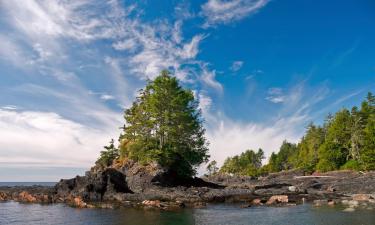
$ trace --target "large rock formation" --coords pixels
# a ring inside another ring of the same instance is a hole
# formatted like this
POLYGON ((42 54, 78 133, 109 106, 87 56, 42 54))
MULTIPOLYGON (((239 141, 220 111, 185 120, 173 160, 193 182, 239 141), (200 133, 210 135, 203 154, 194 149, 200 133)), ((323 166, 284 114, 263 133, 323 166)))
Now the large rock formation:
POLYGON ((116 164, 111 167, 105 168, 95 166, 83 176, 78 176, 72 179, 62 180, 55 186, 56 198, 61 201, 71 202, 75 197, 81 197, 84 202, 98 202, 115 201, 119 202, 130 201, 142 201, 150 199, 155 199, 167 201, 177 201, 181 200, 188 201, 203 201, 199 195, 199 188, 207 190, 209 188, 224 188, 221 186, 213 183, 207 182, 199 178, 179 178, 172 172, 165 169, 154 163, 145 166, 133 161, 129 160, 122 164, 116 164))
POLYGON ((65 202, 77 207, 96 207, 111 208, 115 205, 138 207, 156 207, 162 209, 176 208, 184 206, 202 207, 208 202, 245 202, 246 206, 267 204, 272 205, 288 205, 317 200, 315 205, 334 204, 343 201, 366 201, 373 205, 375 194, 375 172, 362 173, 351 171, 338 171, 317 175, 310 175, 298 170, 275 173, 263 178, 242 177, 219 174, 202 178, 178 178, 176 174, 161 167, 157 164, 142 165, 136 162, 128 160, 122 163, 118 163, 106 168, 95 166, 83 176, 78 176, 72 179, 62 180, 53 188, 41 187, 0 187, 0 201, 13 200, 27 202, 65 202))

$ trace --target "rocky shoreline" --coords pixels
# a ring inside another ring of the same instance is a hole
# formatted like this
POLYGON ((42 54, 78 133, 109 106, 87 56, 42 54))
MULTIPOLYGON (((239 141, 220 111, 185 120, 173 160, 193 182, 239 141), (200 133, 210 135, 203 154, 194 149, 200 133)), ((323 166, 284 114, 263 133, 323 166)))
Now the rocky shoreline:
POLYGON ((262 205, 269 206, 287 206, 310 202, 317 206, 342 204, 349 212, 359 207, 375 208, 375 172, 362 173, 351 171, 337 171, 316 175, 305 174, 303 171, 297 170, 271 174, 266 177, 258 178, 218 175, 207 177, 186 179, 182 180, 155 164, 143 166, 129 160, 128 162, 106 168, 94 167, 83 176, 79 176, 66 180, 62 180, 53 187, 32 186, 28 187, 0 187, 0 201, 13 201, 33 203, 65 203, 75 207, 86 208, 106 208, 127 207, 148 208, 166 210, 177 210, 184 207, 205 207, 207 203, 240 203, 242 207, 249 207, 262 205))

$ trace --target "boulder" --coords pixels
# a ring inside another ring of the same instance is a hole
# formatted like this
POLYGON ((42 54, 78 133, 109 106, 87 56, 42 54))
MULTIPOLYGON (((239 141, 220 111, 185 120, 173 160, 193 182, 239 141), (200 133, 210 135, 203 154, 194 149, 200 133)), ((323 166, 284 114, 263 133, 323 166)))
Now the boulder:
POLYGON ((101 201, 106 200, 105 197, 111 198, 115 195, 119 193, 133 193, 129 188, 126 181, 126 176, 121 172, 113 168, 106 168, 101 170, 96 168, 91 171, 87 172, 84 177, 78 176, 74 178, 66 180, 62 180, 55 185, 55 191, 57 198, 66 199, 70 196, 80 196, 83 200, 88 201, 101 201))
POLYGON ((324 200, 315 200, 313 201, 313 205, 318 207, 323 206, 328 204, 328 200, 322 199, 324 200))
POLYGON ((73 201, 74 206, 80 208, 86 208, 87 206, 87 204, 83 201, 81 197, 75 197, 73 201))
POLYGON ((297 190, 298 189, 294 186, 289 186, 288 189, 290 192, 296 192, 297 190))
POLYGON ((354 212, 355 210, 356 209, 350 207, 345 209, 344 208, 343 212, 354 212))
POLYGON ((262 200, 260 199, 253 199, 252 204, 255 205, 262 205, 262 200))
POLYGON ((288 196, 286 195, 275 195, 271 197, 266 203, 268 205, 276 204, 281 203, 288 203, 288 196))
POLYGON ((328 201, 328 205, 331 206, 337 205, 335 204, 337 203, 333 200, 329 200, 331 201, 328 201))
POLYGON ((6 193, 2 192, 0 192, 0 201, 7 201, 8 197, 6 193))
POLYGON ((161 202, 158 200, 145 200, 141 203, 145 206, 154 207, 160 208, 161 206, 161 202))
POLYGON ((371 197, 371 195, 367 194, 356 194, 352 196, 352 199, 355 201, 369 201, 371 197))
POLYGON ((35 197, 27 192, 26 191, 22 191, 19 195, 18 197, 20 198, 18 200, 22 202, 27 202, 32 203, 37 201, 36 197, 35 197))

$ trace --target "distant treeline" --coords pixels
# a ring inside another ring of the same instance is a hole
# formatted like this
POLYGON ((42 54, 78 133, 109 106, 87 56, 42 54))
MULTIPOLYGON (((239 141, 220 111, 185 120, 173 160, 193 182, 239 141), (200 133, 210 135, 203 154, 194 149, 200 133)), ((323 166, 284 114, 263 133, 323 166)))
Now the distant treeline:
POLYGON ((261 162, 264 157, 264 153, 261 148, 256 152, 252 150, 248 150, 237 156, 227 158, 219 172, 243 175, 256 176, 269 173, 299 168, 310 172, 315 171, 323 172, 342 169, 363 170, 375 170, 375 97, 372 93, 368 93, 366 100, 363 101, 360 108, 354 107, 350 110, 345 108, 339 111, 334 115, 328 115, 324 123, 320 126, 312 123, 308 125, 307 130, 300 142, 296 144, 285 141, 282 144, 278 153, 272 153, 267 164, 262 166, 261 162))

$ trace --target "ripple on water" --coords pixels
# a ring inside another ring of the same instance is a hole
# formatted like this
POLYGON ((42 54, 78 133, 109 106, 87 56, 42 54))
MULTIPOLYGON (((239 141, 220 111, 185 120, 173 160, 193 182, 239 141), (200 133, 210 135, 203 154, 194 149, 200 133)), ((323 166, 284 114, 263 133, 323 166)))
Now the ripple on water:
POLYGON ((62 204, 47 205, 31 204, 22 204, 14 202, 0 203, 0 225, 6 225, 10 224, 15 225, 45 225, 53 224, 60 225, 64 224, 87 225, 103 225, 101 224, 116 225, 176 225, 201 224, 208 225, 233 224, 237 225, 246 224, 254 224, 258 225, 267 224, 295 224, 314 225, 318 224, 341 225, 358 224, 369 225, 375 224, 375 214, 373 210, 359 209, 353 212, 343 212, 343 208, 336 207, 336 208, 327 207, 315 208, 308 204, 291 207, 254 207, 245 209, 241 209, 238 205, 229 205, 225 204, 217 205, 210 205, 209 207, 201 209, 188 209, 177 212, 164 212, 151 210, 149 211, 130 209, 120 209, 116 210, 102 209, 78 209, 69 207, 62 204))

